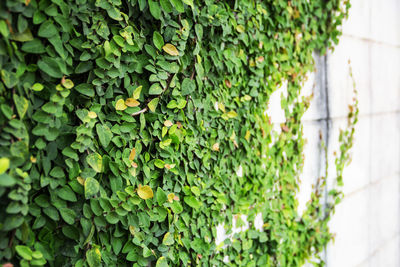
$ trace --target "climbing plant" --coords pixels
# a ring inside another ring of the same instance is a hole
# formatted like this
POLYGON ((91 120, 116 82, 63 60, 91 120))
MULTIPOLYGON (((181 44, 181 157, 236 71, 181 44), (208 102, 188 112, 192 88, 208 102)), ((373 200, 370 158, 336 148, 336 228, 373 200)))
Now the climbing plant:
POLYGON ((355 104, 349 114, 349 128, 341 133, 341 146, 336 159, 338 185, 329 192, 328 203, 323 202, 326 176, 320 178, 304 212, 298 213, 296 195, 303 164, 304 139, 301 118, 311 98, 300 97, 301 87, 309 72, 314 70, 313 51, 323 54, 338 41, 341 24, 350 6, 349 1, 335 0, 122 0, 1 0, 0 5, 0 207, 0 262, 7 266, 220 266, 300 266, 308 260, 323 265, 318 256, 332 237, 328 227, 329 219, 341 197, 342 170, 348 160, 358 110, 355 104), (280 101, 287 121, 275 129, 266 110, 272 93, 285 82, 288 94, 280 101), (239 226, 244 223, 239 215, 246 215, 250 229, 233 235, 221 244, 215 243, 217 225, 225 223, 228 235, 234 221, 239 226), (261 213, 263 229, 255 229, 254 218, 261 213))

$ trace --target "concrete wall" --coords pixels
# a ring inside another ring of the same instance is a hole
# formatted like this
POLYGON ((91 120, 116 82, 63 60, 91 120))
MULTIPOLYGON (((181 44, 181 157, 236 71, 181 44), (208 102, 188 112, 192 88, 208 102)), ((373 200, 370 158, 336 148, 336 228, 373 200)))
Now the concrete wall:
MULTIPOLYGON (((308 199, 312 184, 321 173, 324 165, 318 138, 320 130, 328 139, 329 157, 338 149, 338 129, 346 124, 347 105, 351 103, 353 87, 349 73, 348 60, 352 68, 358 94, 360 113, 353 150, 352 162, 344 172, 344 185, 345 198, 339 205, 331 222, 331 230, 336 233, 335 242, 329 246, 324 256, 329 267, 353 267, 357 266, 380 267, 400 267, 400 86, 400 0, 351 0, 352 6, 349 18, 343 26, 343 35, 335 51, 324 57, 316 57, 317 72, 310 75, 310 81, 304 87, 304 91, 310 91, 314 84, 315 99, 304 118, 304 127, 308 142, 305 153, 306 160, 299 198, 300 210, 308 199)), ((330 174, 334 174, 334 163, 330 162, 330 174)))

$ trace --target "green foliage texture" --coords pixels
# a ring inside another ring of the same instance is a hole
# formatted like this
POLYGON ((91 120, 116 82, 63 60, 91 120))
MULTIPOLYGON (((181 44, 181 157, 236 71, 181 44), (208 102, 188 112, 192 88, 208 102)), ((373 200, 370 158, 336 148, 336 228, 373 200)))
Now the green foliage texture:
MULTIPOLYGON (((323 53, 338 41, 339 27, 347 14, 350 3, 339 0, 97 0, 1 0, 0 5, 0 207, 0 262, 23 266, 200 266, 300 266, 310 258, 321 264, 318 256, 332 236, 327 223, 341 197, 341 190, 331 189, 328 203, 322 203, 326 177, 321 177, 303 213, 298 215, 296 194, 303 163, 303 132, 301 118, 309 104, 309 98, 299 97, 306 74, 314 69, 313 51, 323 53), (287 121, 274 131, 266 110, 271 95, 285 80, 288 94, 281 101, 287 121), (234 217, 248 215, 249 229, 234 235, 219 246, 215 244, 216 226, 224 222, 229 235, 234 217), (263 230, 257 230, 252 222, 257 214, 262 214, 263 230)), ((338 186, 352 141, 357 109, 353 107, 349 116, 350 127, 341 133, 341 147, 336 159, 338 186)))

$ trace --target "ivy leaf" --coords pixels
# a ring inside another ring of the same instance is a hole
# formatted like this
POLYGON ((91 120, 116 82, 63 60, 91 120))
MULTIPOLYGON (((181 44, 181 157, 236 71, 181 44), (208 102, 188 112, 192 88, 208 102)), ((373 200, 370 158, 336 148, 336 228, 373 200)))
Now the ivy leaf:
POLYGON ((155 46, 158 50, 161 50, 164 45, 164 40, 162 36, 159 32, 155 31, 153 33, 153 42, 155 46))
POLYGON ((170 0, 171 3, 179 13, 183 13, 184 11, 184 6, 182 2, 182 0, 170 0))
POLYGON ((166 258, 163 256, 159 258, 156 263, 156 267, 168 267, 168 263, 166 258))
POLYGON ((181 88, 182 86, 182 95, 185 96, 190 94, 195 90, 196 86, 194 81, 188 78, 185 78, 182 83, 181 88))
POLYGON ((169 246, 173 244, 174 244, 174 239, 170 232, 168 232, 164 235, 163 240, 163 242, 162 240, 163 245, 169 246))
POLYGON ((159 83, 156 83, 152 84, 149 90, 149 94, 152 95, 158 95, 162 93, 163 91, 163 90, 159 83))
POLYGON ((28 53, 33 54, 40 54, 45 53, 45 48, 41 41, 38 39, 33 39, 33 40, 26 42, 22 45, 21 50, 28 53))
POLYGON ((101 143, 104 148, 106 148, 109 144, 113 136, 113 134, 108 126, 100 124, 97 124, 96 127, 96 131, 98 135, 100 143, 101 143))
POLYGON ((54 21, 48 20, 41 24, 38 31, 38 36, 41 37, 46 38, 50 38, 59 33, 56 27, 53 22, 54 21))
POLYGON ((25 115, 27 111, 29 106, 29 102, 28 101, 25 97, 19 96, 16 94, 14 94, 13 97, 14 101, 19 117, 22 119, 25 115))
POLYGON ((0 33, 4 36, 2 37, 7 38, 9 35, 9 30, 7 24, 5 20, 0 20, 0 33))
POLYGON ((36 92, 42 91, 44 87, 43 85, 39 83, 34 83, 36 84, 33 84, 31 88, 33 91, 38 91, 36 92))
POLYGON ((100 186, 97 180, 93 178, 89 177, 87 178, 86 179, 84 185, 85 198, 87 199, 95 195, 99 192, 100 186))
POLYGON ((116 110, 122 111, 126 109, 127 107, 124 100, 123 99, 119 99, 116 103, 115 106, 116 110))
POLYGON ((160 206, 164 204, 166 202, 167 198, 167 196, 163 190, 159 187, 158 186, 156 193, 156 197, 157 201, 160 206))
POLYGON ((24 32, 18 33, 16 33, 12 34, 11 39, 18 42, 25 42, 32 41, 34 39, 32 34, 29 28, 27 28, 24 32))
POLYGON ((37 63, 38 66, 40 70, 41 70, 45 73, 51 77, 56 78, 62 78, 64 74, 61 70, 60 67, 56 61, 57 60, 47 57, 42 57, 37 63))
POLYGON ((32 260, 32 251, 29 247, 21 245, 17 245, 15 248, 16 252, 24 259, 29 261, 32 260))
POLYGON ((138 86, 133 93, 133 98, 137 100, 138 99, 140 98, 140 94, 142 89, 142 86, 138 86))
POLYGON ((131 107, 136 107, 140 105, 140 102, 133 98, 128 98, 127 100, 126 98, 125 104, 126 106, 131 107))
POLYGON ((148 199, 153 198, 153 192, 151 188, 147 185, 143 186, 139 185, 137 192, 140 198, 144 199, 144 200, 148 199))
POLYGON ((153 112, 155 112, 157 106, 159 101, 159 98, 155 98, 151 100, 148 104, 149 109, 153 112))
POLYGON ((148 0, 149 8, 150 12, 154 18, 157 18, 155 19, 159 20, 161 15, 161 10, 158 2, 156 2, 152 0, 148 0))
POLYGON ((95 93, 94 90, 93 85, 85 83, 83 83, 74 87, 74 89, 80 93, 89 97, 94 97, 95 93))
POLYGON ((134 148, 132 148, 132 149, 129 156, 129 160, 133 161, 135 158, 136 153, 136 149, 134 148))
POLYGON ((61 216, 65 222, 71 225, 74 224, 76 216, 76 214, 73 210, 68 208, 62 207, 63 208, 59 208, 59 213, 60 211, 61 216))
POLYGON ((182 0, 184 3, 192 7, 193 8, 194 7, 193 4, 193 0, 182 0))
POLYGON ((179 56, 179 53, 176 47, 173 45, 169 43, 166 44, 162 47, 164 51, 168 54, 172 56, 179 56))
POLYGON ((12 88, 18 83, 18 79, 15 73, 7 71, 8 70, 2 69, 1 72, 1 77, 4 83, 7 88, 12 88))
POLYGON ((2 174, 6 172, 9 167, 10 161, 8 158, 3 157, 1 158, 0 159, 0 174, 2 174))
POLYGON ((57 190, 57 194, 60 198, 68 201, 75 202, 77 201, 76 195, 75 194, 70 187, 66 185, 66 186, 63 187, 57 190))
POLYGON ((159 159, 156 159, 154 162, 154 164, 156 167, 161 169, 164 168, 165 164, 165 162, 159 159))
POLYGON ((86 252, 86 256, 87 262, 90 267, 97 267, 101 266, 101 254, 100 250, 98 246, 94 246, 94 247, 86 252))
POLYGON ((184 198, 184 202, 191 207, 197 210, 198 209, 202 206, 202 203, 197 200, 194 196, 185 196, 184 198))
POLYGON ((98 173, 102 172, 103 166, 102 157, 100 154, 96 153, 91 153, 93 154, 89 154, 86 158, 86 161, 89 165, 91 167, 98 173))

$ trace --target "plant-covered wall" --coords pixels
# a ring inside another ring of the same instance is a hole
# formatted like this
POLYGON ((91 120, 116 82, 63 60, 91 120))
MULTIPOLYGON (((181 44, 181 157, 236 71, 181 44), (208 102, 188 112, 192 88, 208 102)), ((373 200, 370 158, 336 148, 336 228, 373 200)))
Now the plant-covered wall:
MULTIPOLYGON (((1 0, 0 5, 0 207, 0 262, 23 266, 220 266, 300 266, 310 257, 322 264, 317 257, 332 236, 327 225, 335 204, 341 200, 341 190, 331 190, 328 204, 322 202, 326 177, 321 177, 303 214, 298 214, 296 196, 303 159, 302 115, 308 107, 310 99, 299 97, 306 74, 314 69, 312 53, 316 50, 323 54, 338 40, 340 26, 349 8, 349 1, 333 0, 231 0, 1 0), (281 102, 287 119, 275 132, 266 111, 270 95, 286 81, 288 95, 281 102), (248 215, 249 230, 236 234, 219 247, 215 244, 216 226, 221 223, 229 224, 241 214, 248 215), (262 214, 263 231, 256 230, 253 223, 256 214, 262 214)), ((351 145, 357 108, 353 107, 349 115, 350 128, 341 134, 342 145, 337 156, 337 181, 341 184, 341 173, 351 145)))

